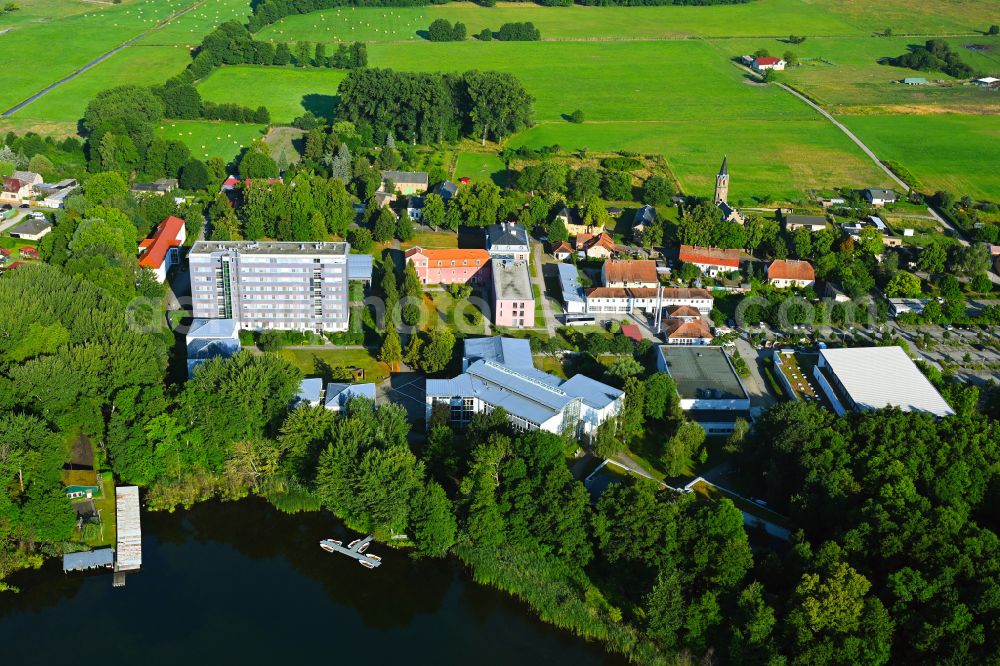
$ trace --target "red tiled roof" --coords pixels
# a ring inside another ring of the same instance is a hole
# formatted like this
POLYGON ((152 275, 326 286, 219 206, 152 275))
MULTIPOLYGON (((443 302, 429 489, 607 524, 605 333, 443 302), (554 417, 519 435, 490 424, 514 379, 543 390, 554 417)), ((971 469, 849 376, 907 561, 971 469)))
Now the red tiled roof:
POLYGON ((814 270, 810 263, 806 261, 796 260, 774 260, 768 268, 768 278, 772 280, 776 279, 806 281, 811 281, 815 280, 815 275, 814 270))
POLYGON ((489 263, 490 259, 489 253, 483 249, 424 249, 418 246, 407 249, 404 255, 407 260, 418 254, 427 258, 429 267, 433 268, 438 267, 437 262, 445 262, 449 267, 451 261, 461 262, 464 261, 473 262, 478 259, 482 265, 489 263))
POLYGON ((562 252, 567 253, 572 253, 573 249, 568 242, 564 241, 560 241, 560 242, 551 247, 551 253, 554 254, 562 252))
POLYGON ((666 334, 668 339, 686 339, 690 338, 711 340, 713 337, 709 328, 704 319, 700 319, 690 322, 679 319, 667 319, 667 330, 666 334))
POLYGON ((780 58, 771 56, 763 56, 761 57, 757 57, 756 61, 758 65, 772 65, 776 64, 780 62, 780 58))
POLYGON ((642 335, 638 326, 634 324, 625 324, 621 326, 621 333, 627 337, 632 339, 638 342, 642 340, 642 335))
POLYGON ((9 192, 16 192, 22 188, 23 184, 19 179, 7 177, 3 179, 3 190, 9 192))
POLYGON ((9 271, 22 266, 25 265, 24 262, 16 261, 18 262, 14 262, 4 270, 6 271, 4 272, 9 271))
POLYGON ((611 252, 617 251, 617 246, 612 237, 606 233, 602 233, 598 235, 586 234, 579 234, 576 241, 577 249, 581 249, 588 251, 597 246, 603 247, 611 252))
POLYGON ((20 256, 24 257, 33 258, 38 258, 38 252, 36 247, 25 246, 20 248, 19 252, 20 256))
POLYGON ((140 266, 153 269, 160 268, 170 248, 180 246, 182 241, 178 237, 184 225, 184 220, 174 216, 170 216, 158 225, 152 237, 143 240, 140 244, 142 251, 139 261, 140 266))
POLYGON ((629 282, 658 283, 656 264, 654 260, 628 260, 626 261, 609 261, 604 264, 605 277, 608 283, 619 282, 629 282))
MULTIPOLYGON (((587 298, 655 298, 657 294, 657 288, 622 288, 595 287, 584 290, 587 298)), ((683 298, 698 299, 712 299, 712 293, 705 289, 683 288, 664 288, 661 293, 664 300, 674 300, 683 298)))
POLYGON ((5 256, 11 256, 11 251, 5 248, 0 248, 0 255, 5 256))
POLYGON ((714 265, 735 268, 739 268, 740 258, 741 254, 739 250, 682 245, 680 251, 679 258, 681 262, 688 263, 714 265))
POLYGON ((669 316, 677 318, 694 317, 700 317, 701 315, 700 310, 691 306, 684 305, 680 306, 674 306, 668 309, 669 316))

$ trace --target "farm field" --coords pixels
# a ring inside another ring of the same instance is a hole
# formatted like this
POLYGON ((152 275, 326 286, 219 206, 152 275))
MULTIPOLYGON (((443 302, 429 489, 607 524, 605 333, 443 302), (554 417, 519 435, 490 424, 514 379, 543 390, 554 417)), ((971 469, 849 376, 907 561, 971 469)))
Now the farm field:
POLYGON ((237 156, 244 146, 250 145, 253 141, 263 137, 265 125, 247 124, 219 121, 189 121, 173 120, 163 122, 158 128, 158 134, 164 138, 181 140, 188 145, 193 156, 199 159, 206 159, 217 156, 229 162, 237 156))
POLYGON ((207 0, 203 4, 143 38, 143 45, 184 45, 193 47, 199 44, 203 36, 225 21, 234 20, 244 22, 251 13, 250 4, 247 0, 207 0))
POLYGON ((873 116, 847 116, 840 119, 885 160, 895 160, 905 165, 919 180, 923 190, 932 192, 939 189, 946 189, 960 195, 996 199, 1000 194, 1000 172, 997 168, 1000 157, 1000 116, 951 115, 873 116))
MULTIPOLYGON (((935 112, 946 110, 969 113, 1000 113, 1000 97, 993 92, 957 81, 941 72, 919 72, 911 69, 879 64, 879 59, 906 54, 908 45, 927 41, 910 37, 877 38, 863 37, 840 38, 810 37, 803 44, 792 45, 774 38, 717 40, 711 42, 724 57, 731 57, 763 48, 779 56, 790 50, 799 58, 802 64, 785 70, 781 78, 809 95, 833 113, 852 113, 935 112), (924 77, 932 84, 923 86, 902 85, 901 80, 907 77, 924 77)), ((960 53, 963 61, 982 71, 1000 70, 1000 37, 981 36, 947 39, 952 48, 960 53), (994 49, 984 52, 967 49, 970 44, 994 49)))
POLYGON ((198 84, 198 89, 205 100, 221 103, 226 102, 239 104, 255 108, 261 105, 268 106, 273 122, 288 123, 308 110, 321 117, 331 118, 337 102, 337 87, 346 75, 346 71, 333 69, 309 69, 243 66, 219 68, 198 84))
POLYGON ((0 36, 0 46, 4 54, 4 85, 0 87, 0 109, 6 109, 27 98, 83 66, 95 58, 149 29, 172 14, 190 5, 187 0, 138 0, 110 6, 92 5, 91 11, 66 16, 62 19, 16 25, 8 32, 0 36))

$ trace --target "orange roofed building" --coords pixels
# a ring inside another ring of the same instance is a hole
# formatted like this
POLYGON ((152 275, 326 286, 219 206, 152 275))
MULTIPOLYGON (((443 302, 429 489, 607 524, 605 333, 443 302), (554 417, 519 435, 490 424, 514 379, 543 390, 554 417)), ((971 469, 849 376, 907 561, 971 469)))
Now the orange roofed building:
POLYGON ((174 216, 169 216, 158 225, 154 231, 152 236, 141 241, 139 245, 139 266, 152 270, 159 282, 165 282, 167 273, 171 267, 180 262, 180 249, 186 238, 185 220, 174 216))
POLYGON ((815 282, 815 271, 809 262, 798 260, 774 260, 768 268, 768 280, 771 285, 779 288, 794 287, 805 287, 812 286, 815 282))
POLYGON ((444 284, 465 283, 482 284, 490 278, 491 271, 490 254, 484 249, 424 249, 418 246, 408 249, 405 253, 406 260, 412 263, 422 284, 444 284))
POLYGON ((682 245, 680 249, 679 261, 697 266, 702 273, 714 277, 719 274, 739 269, 741 255, 740 250, 682 245))

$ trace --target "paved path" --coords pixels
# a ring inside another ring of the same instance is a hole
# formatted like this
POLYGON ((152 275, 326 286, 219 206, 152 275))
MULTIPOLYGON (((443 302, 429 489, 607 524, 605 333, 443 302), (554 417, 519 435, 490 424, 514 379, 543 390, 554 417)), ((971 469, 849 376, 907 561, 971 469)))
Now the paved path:
POLYGON ((129 39, 118 46, 101 55, 75 71, 14 106, 0 113, 0 117, 8 117, 40 98, 52 90, 73 79, 150 33, 162 28, 174 20, 203 4, 205 0, 201 0, 167 17, 162 21, 151 28, 129 39))
POLYGON ((833 117, 830 113, 797 91, 783 83, 777 83, 775 84, 790 93, 811 107, 823 116, 844 133, 849 138, 896 183, 906 192, 910 192, 910 187, 888 168, 866 144, 844 125, 833 117))
POLYGON ((533 280, 534 284, 538 286, 545 323, 549 336, 555 336, 556 332, 556 320, 546 294, 541 259, 543 248, 540 242, 533 242, 531 250, 536 274, 533 280))
POLYGON ((1 234, 8 229, 14 227, 19 223, 24 220, 29 211, 23 210, 18 212, 14 217, 9 220, 3 222, 0 226, 0 234, 1 234))

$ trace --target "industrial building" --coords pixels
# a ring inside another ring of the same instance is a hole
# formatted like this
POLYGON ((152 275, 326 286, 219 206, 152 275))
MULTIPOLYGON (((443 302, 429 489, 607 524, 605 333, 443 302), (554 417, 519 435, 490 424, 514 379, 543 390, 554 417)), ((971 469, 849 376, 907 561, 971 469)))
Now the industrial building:
POLYGON ((690 419, 698 423, 712 436, 732 433, 737 418, 750 419, 750 397, 725 351, 720 347, 709 346, 697 347, 660 345, 656 356, 658 369, 671 375, 675 383, 680 400, 680 406, 690 419))
POLYGON ((941 417, 955 414, 953 410, 901 347, 884 347, 820 349, 818 362, 813 371, 814 376, 837 414, 842 415, 849 411, 868 411, 896 406, 903 411, 922 411, 941 417))

